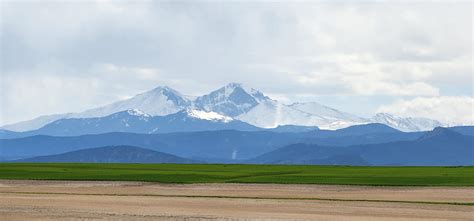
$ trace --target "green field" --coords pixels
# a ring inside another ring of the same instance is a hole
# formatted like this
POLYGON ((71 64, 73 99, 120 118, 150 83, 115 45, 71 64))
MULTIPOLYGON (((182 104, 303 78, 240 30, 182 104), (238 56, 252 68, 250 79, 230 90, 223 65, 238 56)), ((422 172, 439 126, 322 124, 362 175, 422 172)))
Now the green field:
POLYGON ((365 167, 331 166, 263 165, 221 165, 207 164, 189 165, 167 164, 90 164, 68 163, 0 163, 0 179, 16 179, 21 180, 25 179, 42 180, 89 180, 112 181, 138 181, 172 183, 270 183, 293 184, 329 184, 407 186, 474 186, 474 167, 365 167))

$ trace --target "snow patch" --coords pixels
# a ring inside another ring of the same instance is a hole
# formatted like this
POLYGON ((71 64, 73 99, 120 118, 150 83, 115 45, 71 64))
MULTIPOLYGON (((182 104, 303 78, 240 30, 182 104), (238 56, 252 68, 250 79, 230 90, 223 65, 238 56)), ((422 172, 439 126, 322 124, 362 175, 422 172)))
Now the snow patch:
POLYGON ((127 111, 127 113, 134 116, 145 117, 151 117, 150 115, 138 109, 131 109, 127 111))
POLYGON ((187 111, 188 116, 195 118, 212 121, 216 121, 229 122, 233 120, 233 119, 227 116, 225 116, 215 112, 208 112, 199 110, 191 109, 187 111))

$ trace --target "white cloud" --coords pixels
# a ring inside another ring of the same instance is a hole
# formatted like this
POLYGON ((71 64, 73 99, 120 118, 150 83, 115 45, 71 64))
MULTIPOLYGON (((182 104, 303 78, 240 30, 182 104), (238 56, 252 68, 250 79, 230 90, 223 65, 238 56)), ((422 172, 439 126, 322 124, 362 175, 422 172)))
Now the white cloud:
POLYGON ((385 112, 407 117, 423 117, 435 119, 441 122, 453 125, 474 125, 474 98, 465 96, 458 97, 450 96, 442 96, 440 97, 434 97, 426 98, 420 97, 409 100, 400 100, 388 105, 384 105, 377 110, 379 112, 385 112))
POLYGON ((292 82, 296 85, 318 88, 332 88, 324 92, 321 90, 313 92, 321 94, 329 93, 335 95, 346 94, 369 95, 414 96, 435 96, 439 95, 439 88, 428 83, 433 71, 424 64, 403 61, 385 62, 382 60, 378 60, 369 54, 330 54, 323 56, 306 57, 302 59, 284 59, 276 65, 267 64, 265 65, 253 65, 248 67, 260 70, 264 70, 274 73, 285 73, 287 76, 286 82, 292 82), (297 71, 311 65, 311 70, 301 72, 297 71))
MULTIPOLYGON (((191 95, 203 94, 230 81, 242 82, 270 94, 274 94, 290 102, 291 98, 327 96, 355 96, 364 97, 385 96, 385 100, 402 99, 419 96, 472 95, 472 19, 472 3, 408 2, 373 2, 355 3, 347 1, 302 3, 252 2, 208 2, 204 3, 136 1, 83 1, 71 3, 58 2, 2 1, 0 51, 2 82, 2 117, 0 124, 43 114, 71 111, 110 102, 160 85, 168 85, 191 95), (27 97, 27 92, 36 93, 30 97, 43 97, 48 105, 27 97), (24 102, 17 101, 18 92, 24 98, 24 102), (70 101, 77 98, 81 105, 70 101), (87 91, 75 90, 81 87, 87 91)), ((359 112, 368 112, 355 105, 343 109, 359 112)), ((381 98, 376 101, 367 98, 367 106, 378 106, 381 98)), ((342 107, 346 102, 334 105, 342 107)))

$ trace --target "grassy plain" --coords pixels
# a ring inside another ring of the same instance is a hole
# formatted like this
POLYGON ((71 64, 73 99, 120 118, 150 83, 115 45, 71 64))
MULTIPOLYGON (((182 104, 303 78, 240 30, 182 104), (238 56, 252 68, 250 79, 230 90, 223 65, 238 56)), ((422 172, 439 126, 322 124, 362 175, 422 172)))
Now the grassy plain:
POLYGON ((212 164, 96 164, 70 163, 0 163, 0 179, 21 180, 86 180, 109 181, 138 181, 168 183, 264 183, 291 184, 326 184, 359 185, 402 186, 474 186, 474 167, 369 167, 286 165, 234 165, 212 164))

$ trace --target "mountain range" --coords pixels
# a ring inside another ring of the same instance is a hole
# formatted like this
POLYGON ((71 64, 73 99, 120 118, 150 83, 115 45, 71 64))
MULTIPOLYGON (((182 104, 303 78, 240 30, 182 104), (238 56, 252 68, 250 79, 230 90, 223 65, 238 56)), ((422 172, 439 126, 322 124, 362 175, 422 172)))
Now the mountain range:
POLYGON ((150 134, 157 133, 185 132, 213 130, 226 130, 231 129, 245 131, 255 131, 261 129, 252 125, 212 112, 207 112, 190 109, 180 111, 176 113, 163 116, 152 116, 135 109, 115 113, 104 117, 80 118, 69 118, 57 120, 38 129, 24 132, 0 131, 0 137, 7 138, 14 138, 38 135, 69 136, 73 136, 89 134, 97 134, 115 132, 124 132, 150 134))
POLYGON ((192 99, 169 87, 159 87, 127 99, 115 102, 111 104, 77 113, 70 113, 42 116, 31 120, 3 126, 1 134, 6 134, 12 132, 27 132, 27 134, 39 134, 70 135, 89 134, 120 131, 125 132, 152 133, 183 132, 188 131, 223 129, 248 130, 275 128, 283 126, 296 126, 300 129, 306 127, 333 130, 361 124, 380 123, 405 132, 416 131, 426 131, 442 125, 439 121, 423 118, 403 118, 384 113, 380 113, 371 118, 364 118, 337 110, 315 102, 303 103, 284 104, 267 96, 255 89, 236 83, 231 83, 206 95, 200 96, 192 99), (71 128, 77 128, 72 133, 71 128))
MULTIPOLYGON (((395 141, 381 139, 377 142, 364 140, 364 136, 360 132, 359 128, 333 133, 320 134, 315 131, 308 133, 287 133, 265 132, 215 131, 149 135, 139 134, 118 133, 72 137, 60 137, 38 136, 17 139, 3 140, 0 153, 24 155, 20 159, 13 162, 91 162, 144 163, 195 163, 199 162, 220 163, 282 164, 343 165, 368 166, 455 166, 474 165, 474 137, 462 134, 450 129, 438 127, 428 132, 417 132, 411 137, 402 137, 403 132, 399 132, 395 141), (330 140, 345 140, 352 135, 355 139, 349 139, 352 145, 335 145, 330 140), (40 155, 33 157, 25 157, 25 154, 40 155), (147 148, 139 148, 132 145, 139 145, 147 148), (353 140, 359 140, 358 144, 353 140)), ((377 125, 369 134, 373 136, 380 134, 392 134, 397 132, 390 132, 377 125)))
POLYGON ((397 165, 404 166, 447 166, 474 165, 474 126, 460 126, 443 128, 440 122, 425 118, 405 118, 384 113, 379 113, 369 118, 364 118, 314 102, 286 104, 270 98, 258 90, 235 83, 231 83, 208 94, 192 98, 168 87, 160 87, 114 103, 80 112, 42 116, 32 120, 4 126, 0 131, 0 161, 33 162, 180 163, 242 163, 265 164, 305 164, 375 166, 397 165))
POLYGON ((368 124, 366 125, 359 125, 337 130, 315 130, 295 132, 281 132, 279 128, 267 130, 250 131, 224 130, 168 133, 156 134, 144 134, 119 132, 73 136, 36 135, 9 139, 0 139, 0 155, 5 159, 15 159, 36 156, 54 154, 94 147, 124 145, 136 146, 164 152, 188 158, 204 159, 213 161, 241 160, 251 158, 283 146, 298 143, 304 143, 337 146, 360 144, 379 143, 403 140, 412 140, 417 138, 423 133, 417 132, 405 133, 381 124, 368 124))
POLYGON ((474 165, 474 137, 464 135, 448 129, 439 127, 434 129, 433 131, 427 132, 415 140, 390 142, 388 143, 357 145, 340 147, 315 145, 302 143, 289 145, 264 154, 248 161, 250 163, 279 164, 314 164, 337 165, 361 165, 384 166, 449 166, 474 165))

